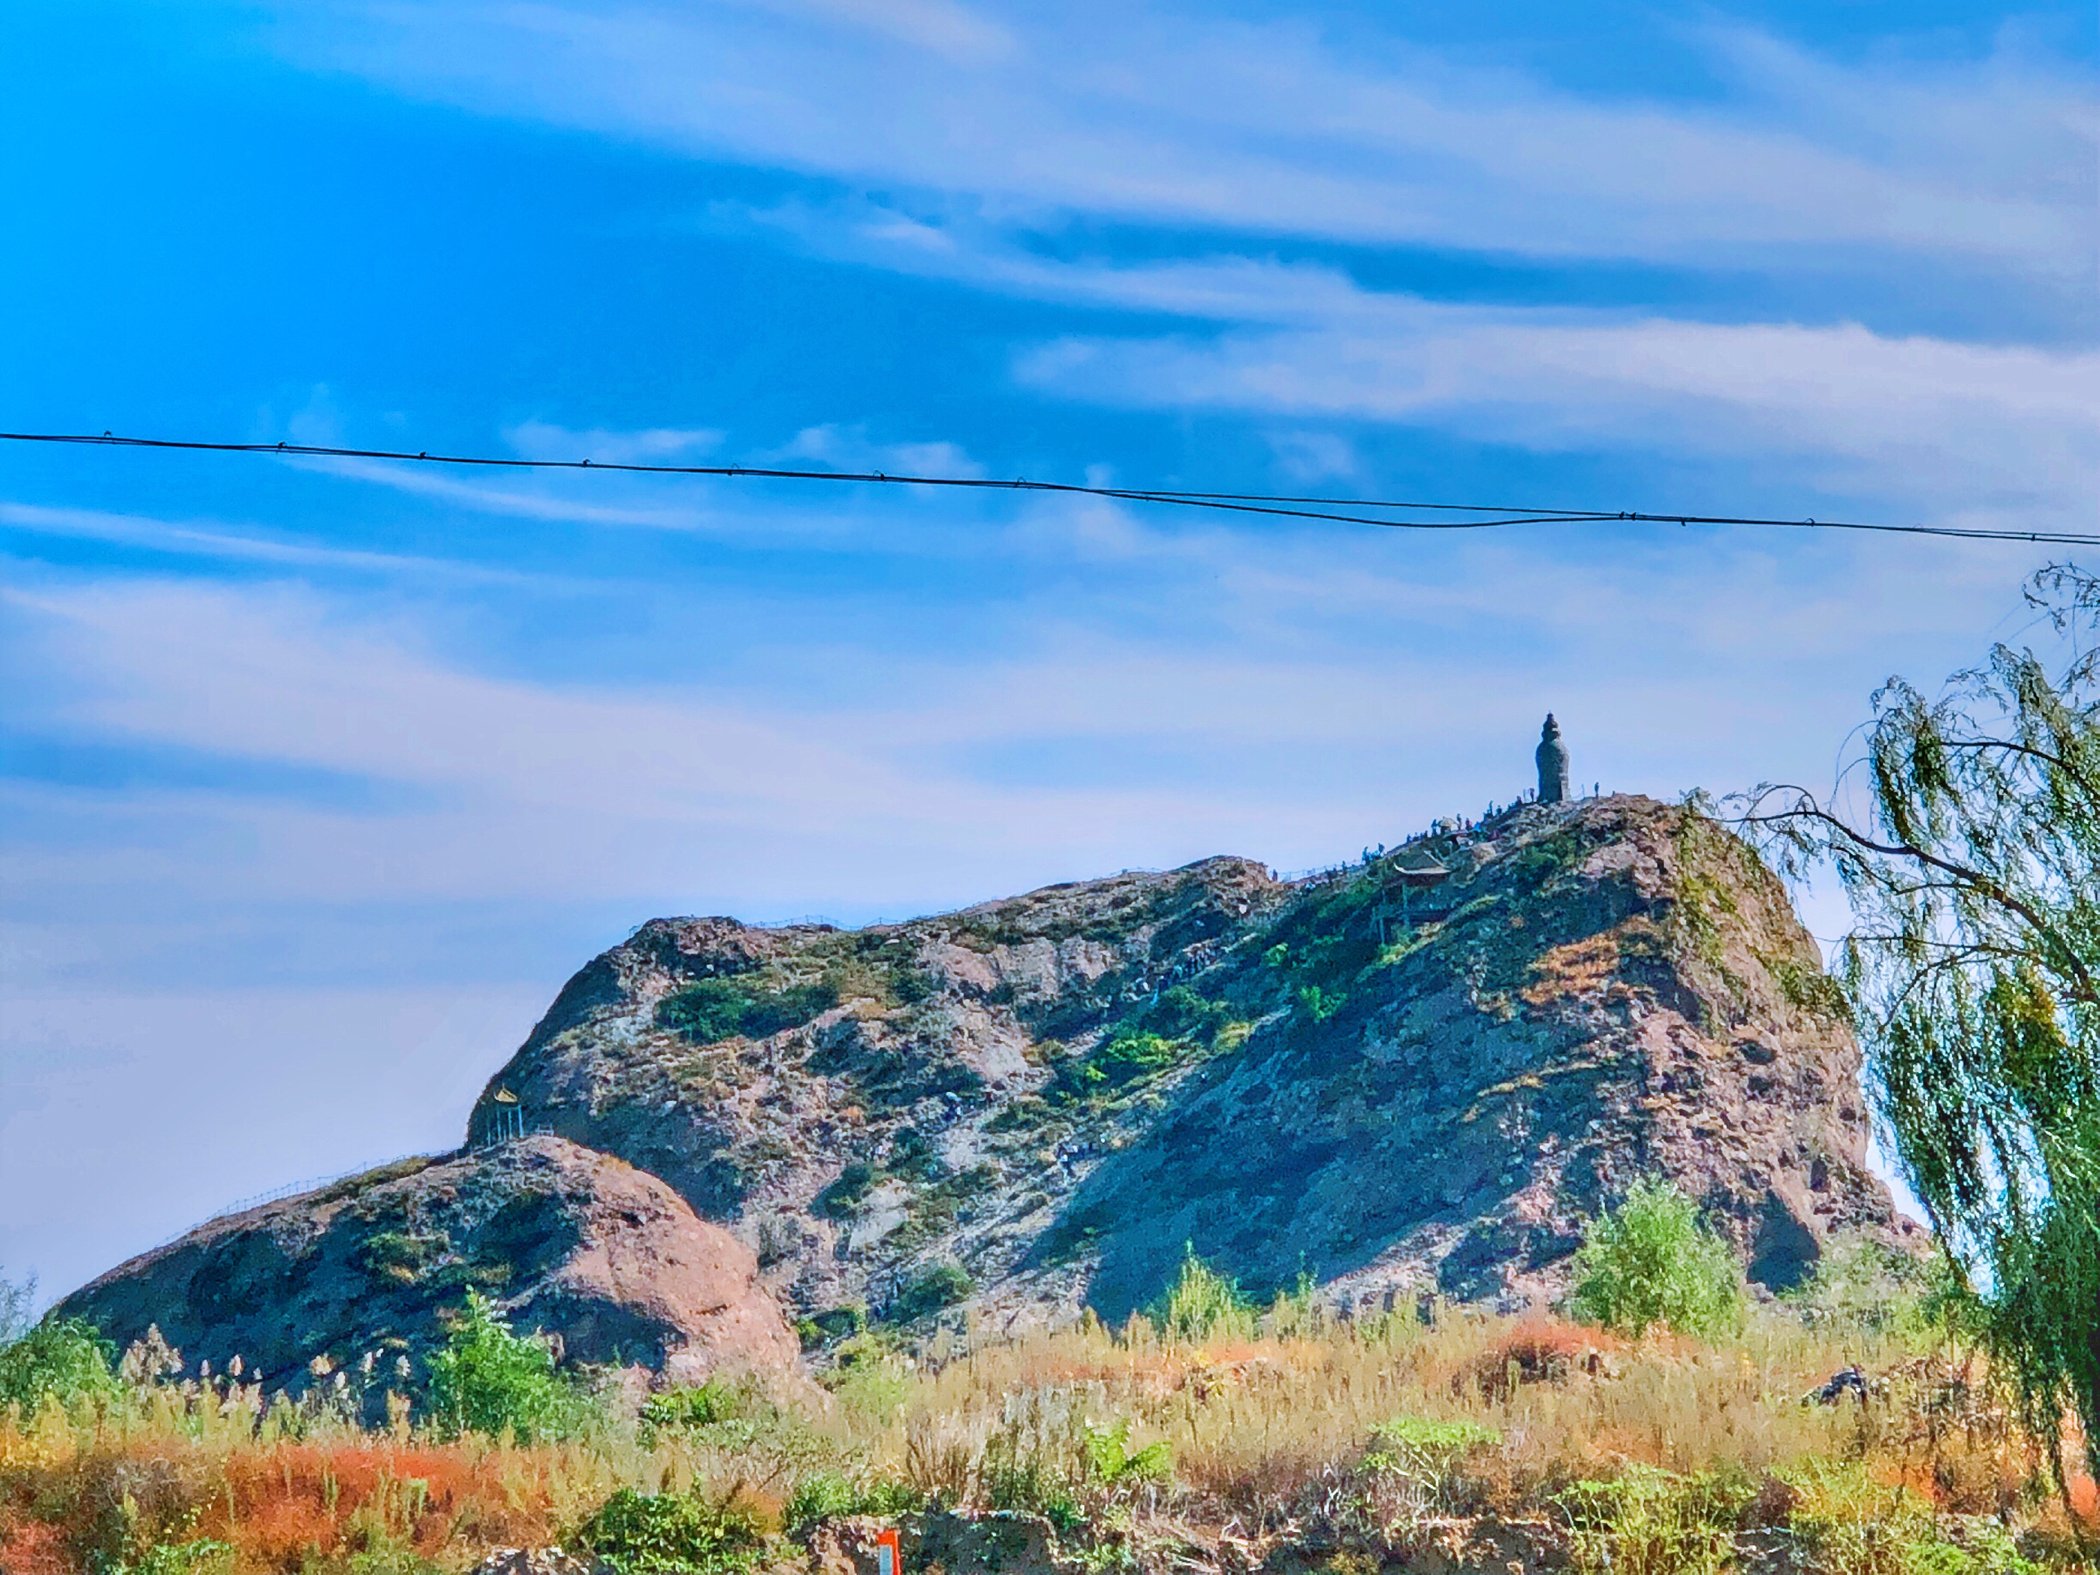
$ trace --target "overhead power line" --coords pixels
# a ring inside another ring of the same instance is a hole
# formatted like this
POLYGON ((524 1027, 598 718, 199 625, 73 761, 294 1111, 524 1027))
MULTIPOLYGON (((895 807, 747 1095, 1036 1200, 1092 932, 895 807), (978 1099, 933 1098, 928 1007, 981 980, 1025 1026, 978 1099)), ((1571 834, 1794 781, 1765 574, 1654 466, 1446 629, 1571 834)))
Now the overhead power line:
POLYGON ((545 459, 358 448, 294 443, 235 443, 89 434, 0 432, 0 441, 133 449, 340 459, 512 470, 551 470, 1031 492, 1099 498, 1113 501, 1424 531, 1474 531, 1525 525, 1584 525, 1625 523, 1830 530, 2073 546, 2100 546, 2100 534, 2092 534, 1906 523, 1504 505, 1101 486, 1053 481, 729 465, 678 465, 620 461, 545 459))

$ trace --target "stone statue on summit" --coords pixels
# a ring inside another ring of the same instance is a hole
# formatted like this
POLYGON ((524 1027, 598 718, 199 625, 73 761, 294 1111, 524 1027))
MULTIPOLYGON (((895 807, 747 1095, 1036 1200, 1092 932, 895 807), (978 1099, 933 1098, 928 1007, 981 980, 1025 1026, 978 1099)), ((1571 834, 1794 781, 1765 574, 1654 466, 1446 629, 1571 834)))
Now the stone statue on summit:
POLYGON ((1538 778, 1537 801, 1542 804, 1557 804, 1567 802, 1570 797, 1570 765, 1569 756, 1555 717, 1550 712, 1543 725, 1541 738, 1536 751, 1538 778))

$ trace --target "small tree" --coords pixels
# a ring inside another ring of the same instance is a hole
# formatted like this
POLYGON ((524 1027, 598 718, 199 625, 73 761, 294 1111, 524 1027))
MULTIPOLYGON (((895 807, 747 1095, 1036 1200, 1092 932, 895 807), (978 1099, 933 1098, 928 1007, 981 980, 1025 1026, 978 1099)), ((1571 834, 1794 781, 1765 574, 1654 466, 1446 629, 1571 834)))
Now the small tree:
POLYGON ((36 1297, 37 1281, 34 1274, 17 1283, 0 1274, 0 1348, 11 1345, 29 1331, 35 1322, 32 1311, 36 1297))
POLYGON ((2031 580, 2027 601, 2057 638, 2042 650, 2000 644, 1932 696, 1897 677, 1882 686, 1831 795, 1770 783, 1741 802, 1742 816, 1791 879, 1834 871, 1854 911, 1838 969, 1867 1053, 1867 1085, 1901 1168, 1975 1296, 1968 1311, 2020 1386, 2027 1426, 2059 1459, 2065 1410, 2077 1411, 2091 1462, 2100 1465, 2100 639, 2100 579, 2073 566, 2055 566, 2031 580))
POLYGON ((90 1323, 71 1319, 45 1319, 0 1350, 0 1412, 12 1406, 27 1416, 51 1401, 70 1409, 78 1405, 105 1403, 118 1397, 121 1389, 114 1371, 114 1349, 90 1323))
POLYGON ((470 1432, 531 1442, 570 1436, 581 1430, 590 1415, 589 1401, 556 1370, 553 1354, 542 1341, 513 1333, 508 1322, 482 1293, 470 1289, 464 1309, 449 1332, 445 1344, 429 1358, 429 1403, 432 1423, 447 1438, 470 1432))
POLYGON ((1578 1319, 1637 1336, 1658 1323, 1683 1333, 1708 1336, 1732 1332, 1741 1327, 1745 1301, 1741 1271, 1730 1243, 1702 1223, 1697 1205, 1668 1181, 1653 1177, 1635 1184, 1617 1209, 1607 1211, 1592 1222, 1574 1259, 1569 1309, 1578 1319))
POLYGON ((1241 1292, 1236 1281, 1217 1272, 1194 1253, 1192 1244, 1188 1244, 1176 1279, 1150 1311, 1152 1320, 1166 1338, 1192 1341, 1252 1333, 1257 1313, 1251 1301, 1241 1292))

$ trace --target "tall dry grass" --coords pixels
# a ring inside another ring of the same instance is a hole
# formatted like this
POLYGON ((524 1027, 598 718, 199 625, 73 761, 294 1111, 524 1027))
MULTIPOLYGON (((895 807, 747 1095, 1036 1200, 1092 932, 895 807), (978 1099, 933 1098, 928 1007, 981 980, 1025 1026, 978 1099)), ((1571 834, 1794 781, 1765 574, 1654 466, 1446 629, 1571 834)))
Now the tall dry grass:
POLYGON ((1738 1485, 1747 1512, 1786 1526, 1807 1492, 1840 1481, 1932 1517, 1986 1516, 2060 1541, 2071 1528, 2044 1493, 2042 1463, 2013 1435, 1979 1361, 1883 1335, 1810 1330, 1782 1310, 1764 1309, 1739 1336, 1712 1344, 1661 1335, 1633 1344, 1542 1316, 1513 1319, 1447 1309, 1428 1327, 1408 1315, 1345 1324, 1300 1317, 1294 1329, 1204 1342, 1168 1340, 1139 1320, 1120 1332, 1092 1324, 1005 1340, 952 1336, 911 1361, 876 1349, 836 1379, 829 1407, 782 1411, 755 1398, 733 1419, 652 1436, 614 1419, 580 1442, 525 1447, 476 1438, 439 1446, 401 1415, 376 1432, 331 1417, 285 1419, 170 1374, 102 1415, 0 1419, 0 1567, 10 1575, 150 1569, 156 1547, 206 1548, 196 1575, 396 1575, 468 1568, 493 1546, 544 1545, 569 1537, 616 1488, 736 1493, 774 1520, 792 1514, 814 1479, 905 1488, 952 1507, 1027 1507, 1101 1526, 1138 1548, 1148 1527, 1170 1530, 1186 1563, 1211 1539, 1402 1538, 1463 1520, 1567 1522, 1576 1484, 1630 1480, 1644 1471, 1738 1485), (1802 1404, 1835 1369, 1857 1363, 1885 1385, 1868 1403, 1802 1404))

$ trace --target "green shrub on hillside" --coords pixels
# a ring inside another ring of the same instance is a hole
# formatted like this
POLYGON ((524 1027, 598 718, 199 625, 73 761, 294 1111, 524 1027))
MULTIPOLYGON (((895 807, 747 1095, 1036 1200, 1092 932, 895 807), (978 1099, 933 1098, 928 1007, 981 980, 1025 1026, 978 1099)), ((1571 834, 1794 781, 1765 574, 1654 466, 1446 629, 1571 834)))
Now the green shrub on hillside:
POLYGON ((414 1284, 451 1246, 445 1234, 427 1235, 385 1230, 369 1237, 354 1254, 358 1265, 375 1278, 390 1280, 402 1284, 414 1284))
POLYGON ((1791 1495, 1786 1527, 1799 1553, 1801 1567, 1812 1575, 2039 1575, 2042 1566, 2023 1556, 2005 1529, 1980 1518, 1961 1528, 1961 1542, 1949 1541, 1933 1502, 1906 1486, 1879 1481, 1861 1462, 1811 1458, 1789 1467, 1781 1476, 1791 1495))
POLYGON ((207 1538, 192 1538, 178 1542, 156 1542, 135 1560, 107 1567, 111 1575, 229 1575, 235 1566, 236 1548, 224 1541, 207 1538))
POLYGON ((913 1373, 879 1332, 857 1333, 841 1342, 835 1352, 836 1366, 822 1380, 847 1414, 880 1427, 892 1421, 913 1393, 913 1373))
POLYGON ((1085 1428, 1081 1438, 1082 1453, 1090 1480, 1108 1488, 1168 1481, 1173 1473, 1172 1447, 1166 1440, 1157 1440, 1138 1449, 1130 1448, 1130 1421, 1122 1417, 1106 1428, 1085 1428))
POLYGON ((1944 1256, 1923 1259, 1866 1237, 1851 1237, 1828 1244, 1811 1274, 1781 1297, 1809 1326, 1923 1338, 1969 1331, 1975 1296, 1944 1256))
POLYGON ((755 1568, 767 1542, 767 1531, 755 1508, 736 1495, 712 1501, 695 1494, 668 1493, 648 1494, 623 1488, 606 1500, 581 1527, 576 1540, 619 1575, 730 1575, 755 1568))
POLYGON ((929 1268, 901 1288, 885 1310, 892 1321, 908 1323, 933 1314, 964 1299, 974 1291, 976 1284, 966 1269, 956 1263, 940 1263, 929 1268))
POLYGON ((828 1218, 842 1218, 851 1214, 868 1195, 877 1179, 874 1167, 863 1161, 852 1161, 844 1168, 836 1179, 817 1194, 812 1203, 813 1211, 828 1218))
POLYGON ((1406 1519, 1419 1523, 1426 1517, 1456 1513, 1464 1509, 1465 1466, 1474 1455, 1501 1444, 1502 1436, 1497 1430, 1467 1421, 1454 1421, 1415 1416, 1399 1416, 1373 1429, 1371 1444, 1361 1462, 1361 1469, 1373 1478, 1378 1496, 1406 1519))
POLYGON ((676 1031, 693 1042, 704 1044, 735 1037, 760 1038, 802 1025, 839 1002, 838 987, 826 979, 804 985, 775 986, 752 974, 702 979, 665 999, 657 1008, 656 1019, 660 1026, 676 1031))
POLYGON ((799 1531, 826 1520, 851 1516, 873 1515, 892 1518, 924 1508, 925 1497, 905 1483, 886 1478, 861 1482, 833 1468, 820 1468, 800 1478, 783 1506, 782 1517, 789 1529, 799 1531))
POLYGON ((1145 1026, 1171 1039, 1210 1041, 1233 1017, 1233 1008, 1227 1001, 1210 999, 1189 985, 1181 984, 1166 989, 1145 1014, 1145 1026))
POLYGON ((1669 1182, 1653 1178, 1635 1184, 1619 1207, 1593 1220, 1574 1259, 1569 1311, 1578 1319, 1636 1336, 1658 1323, 1683 1333, 1709 1337, 1735 1331, 1743 1322, 1745 1299, 1742 1275, 1730 1244, 1702 1223, 1697 1205, 1669 1182))
POLYGON ((1218 1273, 1195 1254, 1190 1243, 1174 1282, 1147 1313, 1153 1323, 1166 1338, 1193 1341, 1251 1335, 1256 1321, 1256 1308, 1240 1290, 1237 1282, 1218 1273))
POLYGON ((1188 1043, 1151 1032, 1126 1027, 1113 1033, 1085 1055, 1060 1063, 1052 1089, 1056 1097, 1067 1099, 1112 1093, 1172 1067, 1192 1053, 1188 1043))
POLYGON ((115 1369, 115 1349, 94 1326, 78 1319, 45 1319, 0 1350, 0 1411, 13 1406, 26 1416, 53 1402, 69 1411, 114 1400, 121 1392, 115 1369))
POLYGON ((590 1401, 556 1370, 553 1354, 542 1341, 513 1333, 506 1320, 480 1291, 469 1290, 464 1310, 451 1327, 444 1345, 429 1358, 429 1417, 444 1437, 468 1433, 533 1442, 570 1437, 584 1430, 594 1414, 590 1401))
POLYGON ((682 1432, 714 1424, 739 1415, 743 1408, 743 1397, 730 1384, 711 1379, 698 1385, 676 1388, 651 1396, 644 1402, 639 1417, 645 1441, 652 1442, 661 1431, 682 1432))
POLYGON ((1682 1475, 1649 1465, 1631 1464, 1618 1477, 1574 1482, 1559 1497, 1569 1530, 1569 1564, 1576 1575, 1722 1575, 1737 1564, 1736 1531, 1755 1491, 1750 1484, 1733 1476, 1705 1473, 1682 1475))

